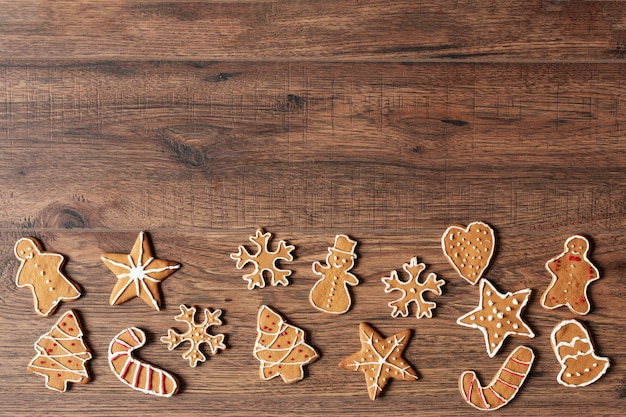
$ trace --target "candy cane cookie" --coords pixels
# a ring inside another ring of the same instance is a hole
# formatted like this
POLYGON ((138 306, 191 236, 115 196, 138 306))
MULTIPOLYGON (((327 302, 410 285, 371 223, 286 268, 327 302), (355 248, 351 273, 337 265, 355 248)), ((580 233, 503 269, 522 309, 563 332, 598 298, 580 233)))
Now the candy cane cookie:
POLYGON ((132 352, 145 344, 146 340, 145 334, 141 329, 134 327, 130 327, 117 334, 112 340, 109 346, 108 357, 110 368, 120 381, 138 391, 148 394, 164 397, 169 397, 177 393, 178 389, 178 384, 176 379, 173 375, 146 362, 141 361, 132 356, 132 352))
POLYGON ((459 379, 459 389, 463 398, 467 403, 480 410, 492 411, 502 407, 512 400, 515 396, 528 375, 534 361, 535 356, 533 352, 529 347, 524 346, 520 346, 511 353, 490 383, 487 387, 483 388, 474 371, 467 371, 463 373, 459 379))

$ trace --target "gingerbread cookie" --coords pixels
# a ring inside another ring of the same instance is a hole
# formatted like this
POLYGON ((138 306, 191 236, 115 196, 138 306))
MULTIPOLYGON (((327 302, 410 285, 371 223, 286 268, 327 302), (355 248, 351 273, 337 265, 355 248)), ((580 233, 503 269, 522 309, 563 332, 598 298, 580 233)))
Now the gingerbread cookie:
POLYGON ((575 235, 566 240, 563 252, 546 263, 546 268, 552 277, 552 281, 542 297, 541 305, 549 310, 566 305, 572 312, 582 315, 587 314, 591 308, 587 293, 587 289, 590 283, 600 278, 599 271, 588 258, 590 244, 586 237, 575 235))
POLYGON ((561 384, 570 387, 582 387, 590 384, 598 380, 601 376, 605 374, 610 365, 609 359, 605 357, 601 357, 596 355, 588 330, 577 320, 571 319, 562 321, 556 325, 551 334, 551 343, 558 361, 561 365, 561 369, 557 377, 557 381, 561 384))
POLYGON ((176 379, 172 374, 134 357, 132 352, 145 344, 146 340, 145 333, 140 329, 135 327, 131 327, 123 330, 114 337, 109 345, 108 356, 109 365, 111 370, 118 379, 125 384, 138 391, 148 394, 164 397, 169 397, 177 393, 178 389, 178 383, 176 379))
POLYGON ((85 363, 93 357, 83 339, 83 333, 78 319, 75 312, 71 310, 64 314, 50 330, 49 332, 41 336, 34 345, 37 354, 27 367, 28 371, 45 377, 45 383, 48 388, 61 392, 66 392, 69 382, 84 384, 88 382, 90 377, 85 363))
POLYGON ((203 362, 207 359, 201 350, 201 344, 208 344, 211 354, 215 354, 221 349, 225 349, 223 334, 212 335, 207 331, 210 326, 215 326, 223 324, 220 318, 222 311, 219 309, 212 311, 208 308, 204 308, 204 320, 200 323, 195 322, 196 307, 180 306, 181 313, 175 317, 175 320, 187 323, 188 328, 186 332, 181 334, 173 329, 169 329, 167 336, 161 337, 161 341, 168 344, 168 350, 172 350, 182 343, 187 341, 190 342, 190 347, 183 355, 183 359, 188 359, 191 367, 196 367, 198 362, 203 362))
POLYGON ((349 272, 354 266, 356 257, 355 250, 357 242, 344 235, 336 235, 334 247, 328 249, 328 254, 326 258, 327 265, 323 265, 316 261, 312 264, 313 273, 322 277, 316 283, 312 289, 309 298, 312 305, 318 310, 333 314, 342 314, 348 311, 352 302, 348 286, 354 286, 360 284, 356 276, 349 272))
POLYGON ((469 404, 478 409, 490 411, 496 410, 509 403, 515 396, 529 374, 531 368, 535 358, 533 351, 529 347, 523 346, 519 346, 510 354, 487 387, 483 388, 475 373, 471 371, 464 372, 459 379, 459 389, 464 400, 469 404))
POLYGON ((134 297, 139 297, 156 310, 160 310, 161 298, 158 284, 163 280, 180 268, 180 264, 172 261, 154 258, 149 240, 145 232, 140 232, 129 254, 115 253, 106 253, 101 256, 102 262, 116 275, 117 280, 110 297, 110 305, 116 305, 125 302, 134 297))
POLYGON ((264 274, 268 274, 271 279, 271 285, 276 286, 280 284, 285 286, 289 284, 288 278, 293 271, 278 268, 276 262, 280 260, 292 261, 294 256, 290 253, 296 248, 283 241, 279 241, 277 250, 272 252, 269 248, 269 242, 272 237, 271 233, 263 233, 263 229, 258 229, 255 236, 249 238, 256 246, 256 253, 252 254, 243 246, 239 246, 238 252, 230 255, 230 258, 237 261, 236 268, 242 270, 249 262, 254 266, 254 270, 250 274, 243 275, 243 279, 248 283, 248 289, 254 289, 254 287, 264 288, 266 284, 264 274))
POLYGON ((260 376, 261 380, 267 380, 280 376, 286 384, 296 382, 304 378, 304 366, 310 364, 318 358, 317 352, 305 342, 305 334, 302 329, 286 323, 277 312, 264 304, 260 309, 258 315, 257 329, 258 333, 253 352, 254 356, 260 361, 260 376))
POLYGON ((406 282, 399 279, 397 271, 392 271, 390 277, 383 277, 382 281, 385 285, 385 293, 390 293, 394 291, 399 291, 402 295, 397 299, 387 304, 392 308, 391 316, 396 317, 399 315, 403 317, 407 317, 409 313, 409 306, 412 302, 416 304, 416 318, 427 317, 432 318, 432 310, 436 307, 435 303, 424 300, 423 295, 426 292, 431 292, 437 295, 441 295, 442 291, 441 287, 446 283, 442 280, 438 280, 435 273, 430 273, 424 282, 419 281, 420 275, 426 268, 425 263, 418 263, 416 257, 413 257, 409 263, 403 263, 403 270, 410 276, 406 282))
POLYGON ((493 357, 498 352, 506 338, 511 335, 533 338, 534 334, 530 328, 521 318, 521 314, 529 299, 531 293, 530 289, 521 290, 514 293, 508 292, 504 294, 499 293, 489 281, 483 278, 480 282, 480 299, 478 307, 458 319, 457 324, 468 327, 479 329, 484 335, 488 356, 493 357))
POLYGON ((339 368, 363 372, 365 378, 370 399, 375 400, 382 391, 390 379, 417 380, 418 375, 402 355, 410 338, 411 330, 407 329, 387 338, 383 337, 367 323, 361 323, 359 327, 361 350, 343 359, 339 364, 339 368))
POLYGON ((78 299, 81 294, 77 285, 67 278, 61 271, 65 260, 64 256, 58 253, 44 252, 41 243, 34 238, 19 238, 14 248, 15 255, 21 263, 16 276, 16 285, 21 288, 30 287, 33 295, 35 311, 40 315, 45 317, 49 316, 54 312, 61 301, 69 301, 78 299))
POLYGON ((451 226, 444 233, 441 240, 442 248, 446 257, 449 262, 459 274, 463 278, 474 286, 481 278, 489 265, 494 252, 495 244, 495 234, 492 228, 488 224, 481 222, 472 222, 465 228, 458 226, 451 226))

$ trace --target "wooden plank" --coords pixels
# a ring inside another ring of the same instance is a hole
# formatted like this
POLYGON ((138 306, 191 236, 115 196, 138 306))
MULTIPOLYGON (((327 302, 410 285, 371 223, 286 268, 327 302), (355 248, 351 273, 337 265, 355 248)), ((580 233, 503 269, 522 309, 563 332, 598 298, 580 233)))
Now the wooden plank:
POLYGON ((0 4, 0 60, 27 59, 154 60, 299 60, 316 61, 320 59, 372 61, 386 60, 407 61, 458 60, 483 61, 621 61, 625 50, 626 7, 623 2, 522 0, 505 2, 466 0, 425 1, 403 0, 393 2, 377 0, 357 1, 226 1, 111 1, 105 2, 64 0, 52 2, 2 0, 0 4))
POLYGON ((80 411, 86 415, 119 414, 121 410, 142 415, 183 412, 187 415, 205 415, 208 407, 214 413, 226 416, 261 414, 268 415, 372 415, 376 413, 465 416, 479 413, 463 403, 457 388, 457 379, 464 370, 474 369, 487 384, 509 352, 521 343, 535 348, 538 360, 524 388, 512 403, 498 412, 504 416, 537 414, 548 409, 554 416, 567 416, 583 410, 599 415, 619 415, 624 397, 623 364, 626 353, 623 332, 622 304, 624 289, 622 252, 626 239, 621 231, 595 231, 592 258, 602 270, 603 278, 590 286, 594 309, 584 320, 590 328, 599 354, 610 356, 614 366, 599 382, 583 389, 568 389, 555 382, 559 368, 549 343, 549 332, 558 321, 572 316, 562 309, 550 311, 540 307, 539 300, 550 279, 542 264, 561 250, 564 236, 549 230, 521 234, 514 228, 498 227, 497 234, 499 245, 489 276, 500 291, 515 291, 529 286, 534 291, 525 317, 538 336, 534 339, 510 338, 499 355, 492 359, 487 357, 482 336, 479 331, 459 327, 454 320, 477 305, 477 289, 462 281, 445 261, 439 245, 440 228, 425 228, 414 234, 364 230, 351 236, 359 241, 357 264, 354 271, 363 282, 352 290, 355 303, 351 312, 339 317, 317 312, 306 300, 315 279, 311 272, 311 262, 324 259, 333 239, 333 233, 275 230, 276 238, 288 240, 297 247, 291 283, 288 287, 269 287, 248 291, 229 255, 241 244, 247 244, 248 231, 158 231, 151 234, 156 256, 181 262, 184 266, 161 284, 166 307, 160 312, 152 311, 138 298, 113 308, 107 304, 114 278, 99 259, 101 252, 126 252, 136 237, 136 231, 67 230, 36 232, 47 248, 70 256, 65 270, 84 289, 84 296, 75 302, 62 304, 60 311, 75 307, 81 315, 94 356, 89 367, 94 380, 87 385, 74 386, 62 396, 43 387, 43 378, 26 373, 25 366, 34 355, 33 342, 50 328, 60 313, 49 319, 38 318, 33 312, 30 292, 12 284, 18 264, 9 249, 23 233, 19 231, 0 232, 2 276, 0 283, 0 331, 5 335, 0 342, 0 350, 6 363, 0 369, 3 391, 2 410, 12 410, 15 415, 30 415, 39 413, 62 414, 80 411), (283 312, 290 322, 305 329, 322 355, 318 362, 306 367, 307 379, 289 386, 280 381, 262 382, 258 376, 258 363, 252 355, 257 308, 266 303, 283 312), (409 327, 414 333, 405 355, 420 374, 417 382, 393 381, 380 399, 369 401, 362 374, 339 369, 337 363, 360 348, 357 331, 359 321, 368 321, 386 336, 409 327), (141 357, 174 372, 182 382, 182 393, 165 401, 135 392, 118 382, 109 370, 105 354, 109 341, 120 330, 133 324, 147 330, 149 344, 140 350, 141 357), (431 298, 439 304, 432 319, 391 318, 387 304, 392 296, 384 294, 380 278, 399 268, 414 255, 447 282, 442 296, 431 298), (228 348, 193 369, 181 357, 184 346, 170 353, 159 339, 171 327, 184 331, 184 324, 173 321, 181 303, 224 309, 224 325, 212 329, 214 333, 226 333, 228 348))
POLYGON ((5 230, 75 228, 98 229, 237 229, 264 226, 300 230, 327 229, 416 231, 426 227, 446 228, 450 222, 468 222, 478 218, 522 230, 613 230, 624 226, 624 147, 621 130, 625 120, 623 65, 487 64, 432 64, 222 63, 148 63, 126 62, 86 64, 41 63, 0 66, 0 198, 0 226, 5 230))

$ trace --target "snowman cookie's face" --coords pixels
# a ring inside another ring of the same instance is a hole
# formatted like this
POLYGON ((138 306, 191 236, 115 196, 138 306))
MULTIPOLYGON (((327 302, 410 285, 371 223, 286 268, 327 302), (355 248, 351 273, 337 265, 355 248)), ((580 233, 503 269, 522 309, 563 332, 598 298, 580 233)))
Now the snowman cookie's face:
POLYGON ((581 255, 585 254, 588 250, 588 242, 584 239, 579 237, 575 237, 568 241, 567 246, 566 244, 566 249, 574 255, 581 255))
POLYGON ((341 251, 332 248, 328 250, 330 251, 328 259, 330 266, 337 269, 348 269, 354 266, 354 255, 341 251))

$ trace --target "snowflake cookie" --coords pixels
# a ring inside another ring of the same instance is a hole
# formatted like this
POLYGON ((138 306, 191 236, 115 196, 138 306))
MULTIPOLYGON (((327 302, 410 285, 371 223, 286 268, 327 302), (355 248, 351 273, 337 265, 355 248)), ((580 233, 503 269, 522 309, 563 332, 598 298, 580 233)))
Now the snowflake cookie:
POLYGON ((409 305, 413 302, 417 305, 416 314, 416 318, 427 317, 432 318, 432 310, 436 307, 436 303, 424 300, 423 295, 427 291, 440 295, 443 293, 441 287, 445 284, 445 280, 438 280, 436 273, 430 273, 424 282, 420 282, 420 274, 425 270, 426 266, 424 263, 418 263, 416 257, 413 257, 409 263, 404 263, 403 268, 406 273, 409 274, 409 278, 406 282, 399 279, 397 271, 392 271, 390 276, 381 278, 385 286, 385 293, 390 293, 394 291, 400 291, 402 294, 399 298, 387 304, 392 308, 391 316, 396 317, 399 315, 403 317, 407 317, 409 313, 409 305))
POLYGON ((190 342, 191 346, 183 355, 183 359, 188 359, 191 367, 196 367, 198 362, 203 362, 207 359, 201 351, 201 344, 208 344, 211 354, 216 354, 219 349, 225 349, 223 334, 212 335, 207 332, 210 326, 223 324, 219 317, 223 312, 219 309, 212 311, 208 308, 204 308, 204 320, 200 323, 196 323, 194 318, 196 311, 196 307, 187 307, 185 304, 180 306, 181 313, 175 317, 175 320, 187 323, 189 329, 184 333, 179 333, 173 329, 169 329, 167 336, 161 337, 161 341, 168 344, 168 350, 172 350, 182 343, 186 341, 190 342))
POLYGON ((361 346, 361 350, 346 358, 340 362, 339 367, 348 370, 361 371, 365 377, 370 399, 375 400, 382 391, 390 379, 418 380, 417 374, 402 356, 411 333, 409 328, 387 338, 383 337, 367 323, 361 323, 359 329, 361 346))
POLYGON ((243 279, 248 283, 248 289, 261 288, 265 288, 265 273, 267 273, 271 279, 271 285, 276 286, 280 284, 285 286, 289 284, 288 278, 293 271, 280 269, 275 263, 280 260, 293 261, 293 256, 291 252, 296 248, 281 240, 278 244, 278 249, 274 251, 269 250, 269 242, 272 237, 271 232, 264 233, 262 229, 257 229, 255 236, 250 236, 249 240, 255 244, 257 248, 255 253, 251 253, 243 246, 239 246, 238 252, 230 255, 230 258, 237 261, 236 268, 241 270, 249 263, 254 264, 254 269, 251 273, 243 275, 243 279))

